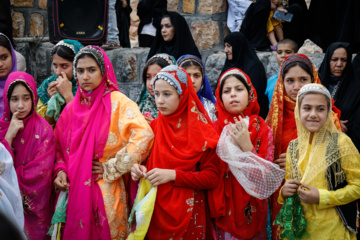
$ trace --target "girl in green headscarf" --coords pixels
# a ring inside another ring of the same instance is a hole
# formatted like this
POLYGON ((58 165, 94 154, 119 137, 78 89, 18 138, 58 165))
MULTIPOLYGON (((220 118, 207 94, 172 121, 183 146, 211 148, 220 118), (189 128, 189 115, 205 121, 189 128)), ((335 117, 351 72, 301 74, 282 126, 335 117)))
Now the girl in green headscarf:
POLYGON ((68 103, 72 100, 77 90, 77 84, 73 76, 73 60, 76 54, 83 46, 82 44, 75 40, 64 39, 57 43, 52 50, 52 55, 54 74, 45 80, 43 82, 37 90, 39 101, 38 99, 37 110, 38 114, 43 117, 54 127, 60 115, 62 110, 65 106, 68 103))

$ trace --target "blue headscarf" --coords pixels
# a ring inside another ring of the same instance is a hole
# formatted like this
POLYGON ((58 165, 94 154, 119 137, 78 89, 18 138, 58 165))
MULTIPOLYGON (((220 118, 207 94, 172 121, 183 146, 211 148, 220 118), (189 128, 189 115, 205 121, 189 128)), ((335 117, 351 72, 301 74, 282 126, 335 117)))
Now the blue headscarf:
POLYGON ((187 62, 195 62, 200 66, 203 77, 203 79, 201 87, 197 93, 197 96, 204 105, 203 98, 207 98, 209 100, 213 103, 217 102, 216 101, 214 96, 212 90, 211 86, 205 73, 205 67, 202 61, 199 57, 192 55, 182 55, 177 61, 178 65, 182 67, 187 62))

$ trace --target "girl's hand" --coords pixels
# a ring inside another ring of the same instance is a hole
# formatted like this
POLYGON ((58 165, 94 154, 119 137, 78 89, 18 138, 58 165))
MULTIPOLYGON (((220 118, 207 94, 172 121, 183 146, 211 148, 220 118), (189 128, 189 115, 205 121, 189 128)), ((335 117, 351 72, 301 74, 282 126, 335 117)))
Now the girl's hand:
POLYGON ((345 124, 348 123, 348 120, 343 120, 345 121, 341 120, 340 119, 340 123, 342 131, 342 132, 347 133, 348 131, 348 129, 345 124))
POLYGON ((281 5, 279 5, 276 9, 276 10, 281 11, 287 13, 288 11, 281 5))
POLYGON ((240 121, 238 121, 236 117, 234 118, 235 122, 235 124, 234 124, 229 125, 232 127, 232 131, 230 131, 230 134, 233 139, 236 143, 244 152, 251 151, 253 148, 250 137, 250 134, 246 125, 245 120, 244 122, 240 116, 239 117, 240 121))
POLYGON ((273 162, 277 164, 278 164, 280 168, 284 170, 286 165, 286 153, 283 153, 279 155, 279 159, 277 159, 273 162))
POLYGON ((6 132, 5 138, 9 145, 11 146, 13 138, 16 136, 19 131, 24 129, 24 127, 23 120, 18 119, 17 115, 20 113, 16 112, 14 113, 13 113, 12 117, 7 133, 6 132))
POLYGON ((145 178, 149 180, 150 182, 154 187, 171 181, 175 181, 176 177, 176 170, 164 169, 155 168, 151 170, 146 174, 145 173, 145 178))
POLYGON ((294 195, 301 184, 298 180, 292 179, 288 180, 287 180, 282 188, 281 192, 283 197, 286 198, 290 197, 294 195))
POLYGON ((61 72, 61 75, 57 78, 56 82, 58 82, 57 87, 57 89, 64 98, 67 104, 68 103, 74 98, 72 91, 72 84, 68 79, 65 73, 63 72, 61 72))
POLYGON ((68 189, 70 185, 68 183, 67 179, 67 175, 64 171, 60 171, 54 181, 55 187, 61 190, 62 191, 64 191, 68 189))
POLYGON ((147 172, 147 168, 145 166, 137 164, 136 165, 135 163, 131 169, 131 176, 134 181, 138 181, 141 177, 145 177, 145 175, 147 172))
POLYGON ((149 123, 148 124, 152 123, 150 122, 154 120, 154 119, 151 115, 149 116, 144 116, 145 120, 149 123))
POLYGON ((98 176, 95 180, 95 182, 103 178, 103 175, 104 171, 102 163, 97 160, 93 160, 92 170, 92 174, 94 175, 96 174, 100 174, 100 176, 98 176))
POLYGON ((54 81, 50 83, 48 88, 47 91, 50 97, 50 98, 55 94, 59 91, 58 90, 57 88, 58 82, 56 81, 54 81))
POLYGON ((299 196, 301 201, 308 204, 319 204, 319 192, 317 188, 304 184, 302 184, 298 189, 299 196))

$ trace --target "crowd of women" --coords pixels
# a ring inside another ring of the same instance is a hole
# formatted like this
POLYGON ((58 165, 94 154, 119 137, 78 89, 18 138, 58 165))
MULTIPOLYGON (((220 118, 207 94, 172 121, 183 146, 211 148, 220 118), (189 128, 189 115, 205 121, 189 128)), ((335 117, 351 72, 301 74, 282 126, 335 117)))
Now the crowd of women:
POLYGON ((264 67, 242 33, 231 33, 224 40, 226 59, 214 96, 201 57, 183 17, 176 13, 170 12, 162 17, 161 24, 142 74, 143 87, 135 103, 119 91, 113 67, 106 53, 97 46, 83 46, 75 40, 62 40, 51 50, 54 73, 37 88, 35 79, 27 73, 18 71, 13 47, 6 35, 0 34, 1 119, 0 124, 0 219, 9 225, 4 236, 14 239, 217 239, 356 239, 359 218, 357 201, 360 197, 360 156, 356 147, 359 142, 359 80, 359 55, 352 61, 348 43, 334 43, 329 47, 319 72, 307 56, 300 54, 292 54, 283 58, 270 105, 265 94, 267 82, 264 67))

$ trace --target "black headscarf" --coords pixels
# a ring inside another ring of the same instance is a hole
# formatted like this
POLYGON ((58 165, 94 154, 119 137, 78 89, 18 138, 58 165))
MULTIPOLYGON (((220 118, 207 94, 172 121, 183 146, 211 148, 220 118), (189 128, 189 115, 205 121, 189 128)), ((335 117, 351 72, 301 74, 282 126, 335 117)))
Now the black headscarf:
POLYGON ((169 12, 166 14, 170 16, 170 20, 175 29, 175 34, 173 38, 170 42, 165 42, 161 34, 161 29, 158 29, 155 39, 153 42, 147 58, 148 59, 157 53, 166 53, 172 56, 177 60, 180 56, 188 54, 197 56, 201 59, 201 56, 192 36, 189 28, 186 21, 183 16, 178 13, 174 12, 169 12))
POLYGON ((245 72, 249 76, 252 83, 256 90, 258 98, 258 102, 260 106, 260 117, 266 118, 267 113, 269 104, 268 99, 265 94, 267 83, 266 73, 263 65, 256 54, 255 50, 251 47, 248 40, 242 33, 238 32, 234 32, 229 34, 228 34, 224 40, 224 42, 230 44, 232 47, 232 61, 226 59, 225 64, 220 75, 226 71, 231 68, 238 68, 245 72))
POLYGON ((327 50, 323 61, 319 69, 319 73, 322 84, 329 89, 331 84, 335 84, 339 81, 339 85, 337 91, 333 94, 333 98, 335 101, 335 106, 341 110, 341 120, 349 120, 347 127, 351 126, 352 120, 353 122, 354 113, 360 102, 360 81, 356 81, 354 77, 353 68, 351 62, 352 57, 351 52, 350 44, 343 42, 337 42, 330 45, 327 50), (337 48, 344 48, 347 53, 347 63, 341 77, 335 77, 331 75, 330 64, 331 58, 334 52, 337 48))
MULTIPOLYGON (((359 101, 354 107, 353 105, 354 111, 354 116, 351 124, 351 128, 349 129, 348 134, 359 151, 360 151, 360 112, 359 101)), ((360 89, 359 91, 360 79, 360 51, 356 56, 352 62, 353 71, 354 75, 354 79, 353 80, 355 86, 357 82, 357 86, 356 86, 359 92, 355 95, 352 97, 356 98, 355 97, 359 98, 360 93, 359 95, 360 89)))

